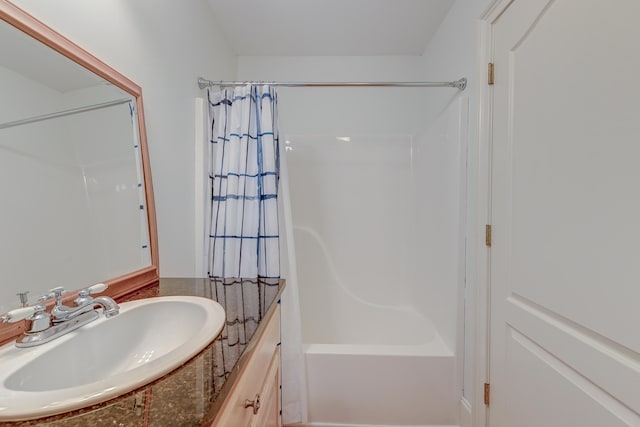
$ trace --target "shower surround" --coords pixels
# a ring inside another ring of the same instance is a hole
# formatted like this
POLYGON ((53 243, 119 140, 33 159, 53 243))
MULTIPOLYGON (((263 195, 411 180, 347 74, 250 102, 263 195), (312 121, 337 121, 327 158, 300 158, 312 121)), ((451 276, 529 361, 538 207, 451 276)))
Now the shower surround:
MULTIPOLYGON (((284 127, 296 254, 308 398, 309 425, 361 426, 390 425, 457 425, 462 373, 461 325, 463 321, 460 302, 464 283, 464 194, 466 146, 466 97, 455 98, 433 123, 412 133, 402 133, 403 124, 376 132, 362 132, 375 126, 361 128, 360 133, 322 134, 287 134, 284 127)), ((393 89, 393 96, 401 96, 402 89, 393 89)))

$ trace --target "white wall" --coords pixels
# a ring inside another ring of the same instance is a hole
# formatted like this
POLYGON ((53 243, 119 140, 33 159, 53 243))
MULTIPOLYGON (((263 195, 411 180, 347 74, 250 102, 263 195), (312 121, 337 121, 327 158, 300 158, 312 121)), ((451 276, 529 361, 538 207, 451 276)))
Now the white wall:
MULTIPOLYGON (((283 130, 290 134, 325 134, 351 132, 369 132, 398 133, 399 129, 410 135, 421 126, 423 116, 419 109, 427 92, 387 88, 279 88, 280 125, 283 130), (419 106, 407 108, 406 105, 419 106)), ((373 56, 366 57, 326 56, 322 57, 302 56, 298 57, 268 56, 239 56, 238 61, 238 76, 240 80, 251 79, 271 81, 402 81, 425 80, 421 68, 421 58, 416 56, 377 57, 373 56)))
POLYGON ((131 79, 142 87, 144 102, 158 223, 160 263, 160 273, 163 277, 195 275, 194 210, 194 97, 204 96, 195 81, 198 76, 214 79, 234 79, 236 72, 235 55, 217 28, 214 17, 204 0, 181 2, 166 0, 94 0, 90 2, 80 2, 72 0, 16 0, 15 3, 131 79))

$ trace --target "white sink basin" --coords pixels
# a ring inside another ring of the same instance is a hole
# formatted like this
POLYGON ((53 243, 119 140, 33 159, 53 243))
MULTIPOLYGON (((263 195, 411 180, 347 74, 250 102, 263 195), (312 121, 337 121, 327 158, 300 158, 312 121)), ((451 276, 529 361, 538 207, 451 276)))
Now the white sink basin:
POLYGON ((145 299, 120 304, 120 314, 105 320, 103 315, 97 320, 51 342, 31 348, 16 348, 13 342, 0 347, 0 421, 23 420, 56 414, 106 401, 157 379, 183 364, 202 350, 217 337, 225 323, 224 309, 215 301, 198 297, 177 296, 145 299))

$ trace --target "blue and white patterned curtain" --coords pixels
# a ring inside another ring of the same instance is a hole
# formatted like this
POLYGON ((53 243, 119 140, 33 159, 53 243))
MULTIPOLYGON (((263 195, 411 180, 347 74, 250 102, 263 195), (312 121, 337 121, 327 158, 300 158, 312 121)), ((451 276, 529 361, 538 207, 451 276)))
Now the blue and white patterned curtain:
POLYGON ((209 278, 279 278, 279 243, 277 198, 279 173, 279 156, 277 120, 277 99, 275 90, 268 86, 247 85, 209 94, 210 144, 209 180, 210 184, 210 219, 207 232, 209 236, 207 256, 209 278))

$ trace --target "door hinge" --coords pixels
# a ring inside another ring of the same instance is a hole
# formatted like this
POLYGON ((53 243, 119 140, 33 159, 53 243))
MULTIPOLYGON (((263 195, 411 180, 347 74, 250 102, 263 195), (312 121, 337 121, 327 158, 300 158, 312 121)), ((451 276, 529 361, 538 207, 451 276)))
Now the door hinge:
POLYGON ((487 406, 491 405, 490 404, 490 384, 488 383, 484 383, 484 404, 487 406))
POLYGON ((488 85, 494 85, 494 64, 492 63, 488 63, 488 85))
POLYGON ((485 243, 487 247, 491 247, 492 243, 492 226, 488 224, 485 227, 485 243))

